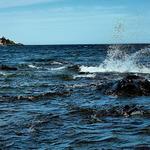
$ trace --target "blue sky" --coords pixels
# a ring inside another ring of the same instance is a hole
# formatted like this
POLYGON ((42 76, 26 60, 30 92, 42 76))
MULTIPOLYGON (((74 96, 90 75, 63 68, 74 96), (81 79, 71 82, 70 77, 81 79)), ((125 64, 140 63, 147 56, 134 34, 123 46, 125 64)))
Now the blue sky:
POLYGON ((0 0, 0 22, 1 26, 0 31, 0 35, 3 36, 3 35, 16 41, 26 44, 82 44, 89 43, 87 44, 114 43, 135 43, 141 42, 145 43, 150 42, 150 18, 149 20, 150 12, 150 0, 0 0))

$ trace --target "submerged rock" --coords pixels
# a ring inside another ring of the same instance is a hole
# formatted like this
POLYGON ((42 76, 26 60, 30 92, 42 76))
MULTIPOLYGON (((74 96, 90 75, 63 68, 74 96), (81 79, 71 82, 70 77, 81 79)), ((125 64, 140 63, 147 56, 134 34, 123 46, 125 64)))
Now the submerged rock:
POLYGON ((145 109, 144 111, 143 108, 140 107, 135 105, 127 105, 123 106, 118 106, 114 107, 104 110, 99 111, 97 114, 98 117, 108 116, 112 116, 116 117, 121 116, 128 117, 137 115, 141 116, 145 114, 145 111, 144 113, 145 109))
POLYGON ((32 101, 36 100, 40 100, 52 98, 57 97, 65 97, 70 96, 71 92, 72 91, 55 91, 57 92, 52 92, 42 93, 38 95, 27 95, 29 96, 22 95, 14 96, 4 95, 1 97, 0 98, 1 101, 16 101, 21 100, 19 101, 26 100, 32 101))
POLYGON ((101 122, 102 120, 100 119, 104 119, 106 117, 123 117, 140 116, 149 117, 150 115, 150 111, 141 106, 133 105, 132 105, 128 104, 130 105, 116 106, 108 105, 106 108, 105 106, 98 109, 87 108, 77 107, 71 108, 73 109, 69 112, 73 115, 80 115, 81 117, 90 121, 93 120, 91 121, 96 121, 101 122))
POLYGON ((134 106, 125 105, 122 111, 122 114, 127 117, 129 116, 138 115, 143 115, 144 113, 144 112, 140 107, 134 106))
POLYGON ((146 79, 140 76, 132 75, 128 75, 122 79, 115 82, 112 82, 104 84, 98 86, 98 89, 102 91, 103 93, 107 95, 120 96, 128 96, 126 97, 135 96, 150 96, 150 82, 146 79))
POLYGON ((0 68, 0 70, 9 71, 16 71, 18 69, 15 67, 5 65, 1 65, 0 68))
POLYGON ((76 72, 79 72, 80 70, 80 66, 78 65, 71 65, 73 66, 68 66, 68 70, 76 72))

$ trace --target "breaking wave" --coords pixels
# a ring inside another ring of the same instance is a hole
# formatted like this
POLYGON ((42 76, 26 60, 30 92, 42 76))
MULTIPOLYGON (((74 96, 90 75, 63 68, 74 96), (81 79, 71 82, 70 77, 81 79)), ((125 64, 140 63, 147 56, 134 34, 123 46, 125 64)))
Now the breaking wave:
POLYGON ((148 57, 150 57, 150 48, 148 48, 142 49, 136 52, 132 53, 129 54, 126 50, 121 50, 119 47, 113 46, 111 47, 110 47, 107 53, 106 59, 98 66, 81 66, 80 68, 81 72, 88 72, 92 73, 97 72, 118 72, 123 73, 127 72, 134 73, 150 73, 150 65, 148 61, 148 57), (142 61, 146 63, 145 64, 143 63, 142 62, 142 61))

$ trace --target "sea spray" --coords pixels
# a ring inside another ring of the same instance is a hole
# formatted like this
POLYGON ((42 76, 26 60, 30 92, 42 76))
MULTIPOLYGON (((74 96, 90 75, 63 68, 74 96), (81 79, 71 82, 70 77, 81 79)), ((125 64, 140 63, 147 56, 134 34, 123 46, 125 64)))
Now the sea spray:
POLYGON ((109 47, 106 58, 99 66, 80 66, 81 72, 88 72, 92 73, 97 72, 118 72, 123 73, 127 72, 136 73, 150 73, 150 66, 148 62, 147 61, 145 65, 142 61, 143 61, 143 57, 150 57, 150 48, 141 49, 141 50, 134 52, 129 54, 126 50, 122 50, 120 46, 116 45, 118 46, 113 46, 109 47))

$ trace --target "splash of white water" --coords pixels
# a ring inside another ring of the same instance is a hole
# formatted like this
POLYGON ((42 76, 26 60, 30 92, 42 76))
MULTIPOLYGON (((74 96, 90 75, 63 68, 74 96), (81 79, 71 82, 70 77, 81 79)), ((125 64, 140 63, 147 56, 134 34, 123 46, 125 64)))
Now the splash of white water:
POLYGON ((136 73, 150 73, 150 66, 147 65, 149 65, 148 62, 150 59, 150 48, 148 48, 142 49, 134 53, 130 53, 130 54, 124 50, 120 50, 120 48, 114 46, 109 49, 105 60, 98 66, 80 66, 81 72, 87 72, 91 73, 98 72, 118 72, 123 73, 127 72, 136 73), (145 58, 147 58, 147 60, 146 64, 143 64, 142 61, 144 61, 145 58))

